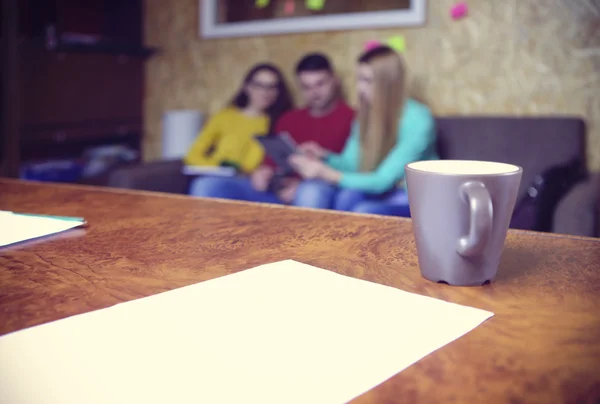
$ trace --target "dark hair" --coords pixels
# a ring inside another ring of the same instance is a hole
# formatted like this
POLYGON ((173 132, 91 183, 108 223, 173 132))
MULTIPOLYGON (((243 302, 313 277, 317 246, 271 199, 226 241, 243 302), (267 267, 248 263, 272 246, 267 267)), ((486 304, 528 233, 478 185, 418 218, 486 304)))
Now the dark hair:
POLYGON ((259 71, 266 70, 276 75, 278 83, 277 84, 277 88, 278 94, 276 99, 270 107, 265 111, 270 120, 270 126, 269 131, 271 131, 274 125, 281 115, 293 107, 292 98, 284 77, 278 67, 269 63, 262 63, 254 66, 248 71, 244 78, 242 87, 241 88, 233 99, 231 105, 240 108, 244 108, 248 106, 249 98, 245 90, 246 85, 250 83, 254 77, 259 71))
POLYGON ((333 69, 328 57, 321 53, 311 53, 304 56, 297 64, 295 71, 297 75, 303 72, 314 71, 320 71, 324 70, 330 73, 333 73, 333 69))
POLYGON ((391 48, 387 46, 383 45, 368 50, 362 54, 361 55, 358 59, 358 63, 369 63, 373 58, 393 52, 396 52, 391 48))

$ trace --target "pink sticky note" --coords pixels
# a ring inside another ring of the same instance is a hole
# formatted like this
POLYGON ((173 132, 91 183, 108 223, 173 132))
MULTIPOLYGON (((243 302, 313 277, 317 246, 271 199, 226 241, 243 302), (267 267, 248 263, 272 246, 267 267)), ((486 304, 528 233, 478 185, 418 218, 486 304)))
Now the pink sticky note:
POLYGON ((381 42, 380 42, 376 40, 370 40, 365 43, 364 48, 365 51, 369 51, 370 50, 378 47, 382 45, 381 42))
POLYGON ((457 20, 464 17, 468 14, 468 5, 464 2, 463 2, 455 4, 452 8, 451 7, 450 14, 453 20, 457 20))
POLYGON ((295 1, 293 0, 286 0, 285 4, 284 5, 284 13, 288 15, 294 14, 295 8, 295 1))

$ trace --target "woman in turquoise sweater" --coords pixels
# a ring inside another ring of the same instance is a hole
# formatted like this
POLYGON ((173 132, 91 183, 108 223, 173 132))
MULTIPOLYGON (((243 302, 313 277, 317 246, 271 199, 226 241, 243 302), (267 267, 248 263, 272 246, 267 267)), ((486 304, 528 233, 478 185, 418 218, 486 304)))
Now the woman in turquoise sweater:
POLYGON ((404 168, 407 163, 438 158, 435 149, 435 128, 433 116, 426 106, 405 96, 406 75, 402 57, 388 46, 380 46, 364 53, 359 59, 357 88, 359 99, 358 117, 353 126, 351 134, 341 154, 333 154, 314 143, 308 143, 298 146, 302 153, 290 157, 290 163, 305 180, 298 188, 293 205, 299 206, 401 216, 409 216, 408 201, 404 184, 404 168))

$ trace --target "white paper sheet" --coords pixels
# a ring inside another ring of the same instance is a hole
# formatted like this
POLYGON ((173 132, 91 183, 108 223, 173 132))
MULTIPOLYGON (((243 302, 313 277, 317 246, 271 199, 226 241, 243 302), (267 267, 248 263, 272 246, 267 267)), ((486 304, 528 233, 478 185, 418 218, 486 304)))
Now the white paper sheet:
POLYGON ((468 332, 494 314, 486 311, 458 305, 341 275, 294 261, 284 261, 258 267, 235 274, 17 332, 0 338, 0 402, 59 404, 138 403, 342 403, 359 396, 430 353, 468 332))
POLYGON ((223 177, 232 177, 236 175, 236 170, 232 167, 210 166, 186 166, 188 165, 182 167, 182 174, 186 175, 195 176, 199 176, 203 175, 223 177))
POLYGON ((18 214, 8 211, 0 211, 0 247, 53 234, 74 228, 83 225, 84 221, 51 217, 24 215, 18 214))

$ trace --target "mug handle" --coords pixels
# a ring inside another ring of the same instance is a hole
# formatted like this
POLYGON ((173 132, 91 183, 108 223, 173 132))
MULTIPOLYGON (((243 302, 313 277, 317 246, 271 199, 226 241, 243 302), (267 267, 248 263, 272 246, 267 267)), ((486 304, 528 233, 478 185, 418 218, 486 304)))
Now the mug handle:
POLYGON ((460 188, 460 194, 464 201, 469 204, 470 213, 469 234, 459 239, 457 251, 461 256, 470 257, 481 254, 485 248, 490 238, 493 222, 493 206, 489 192, 484 184, 479 181, 469 181, 462 184, 460 188))

